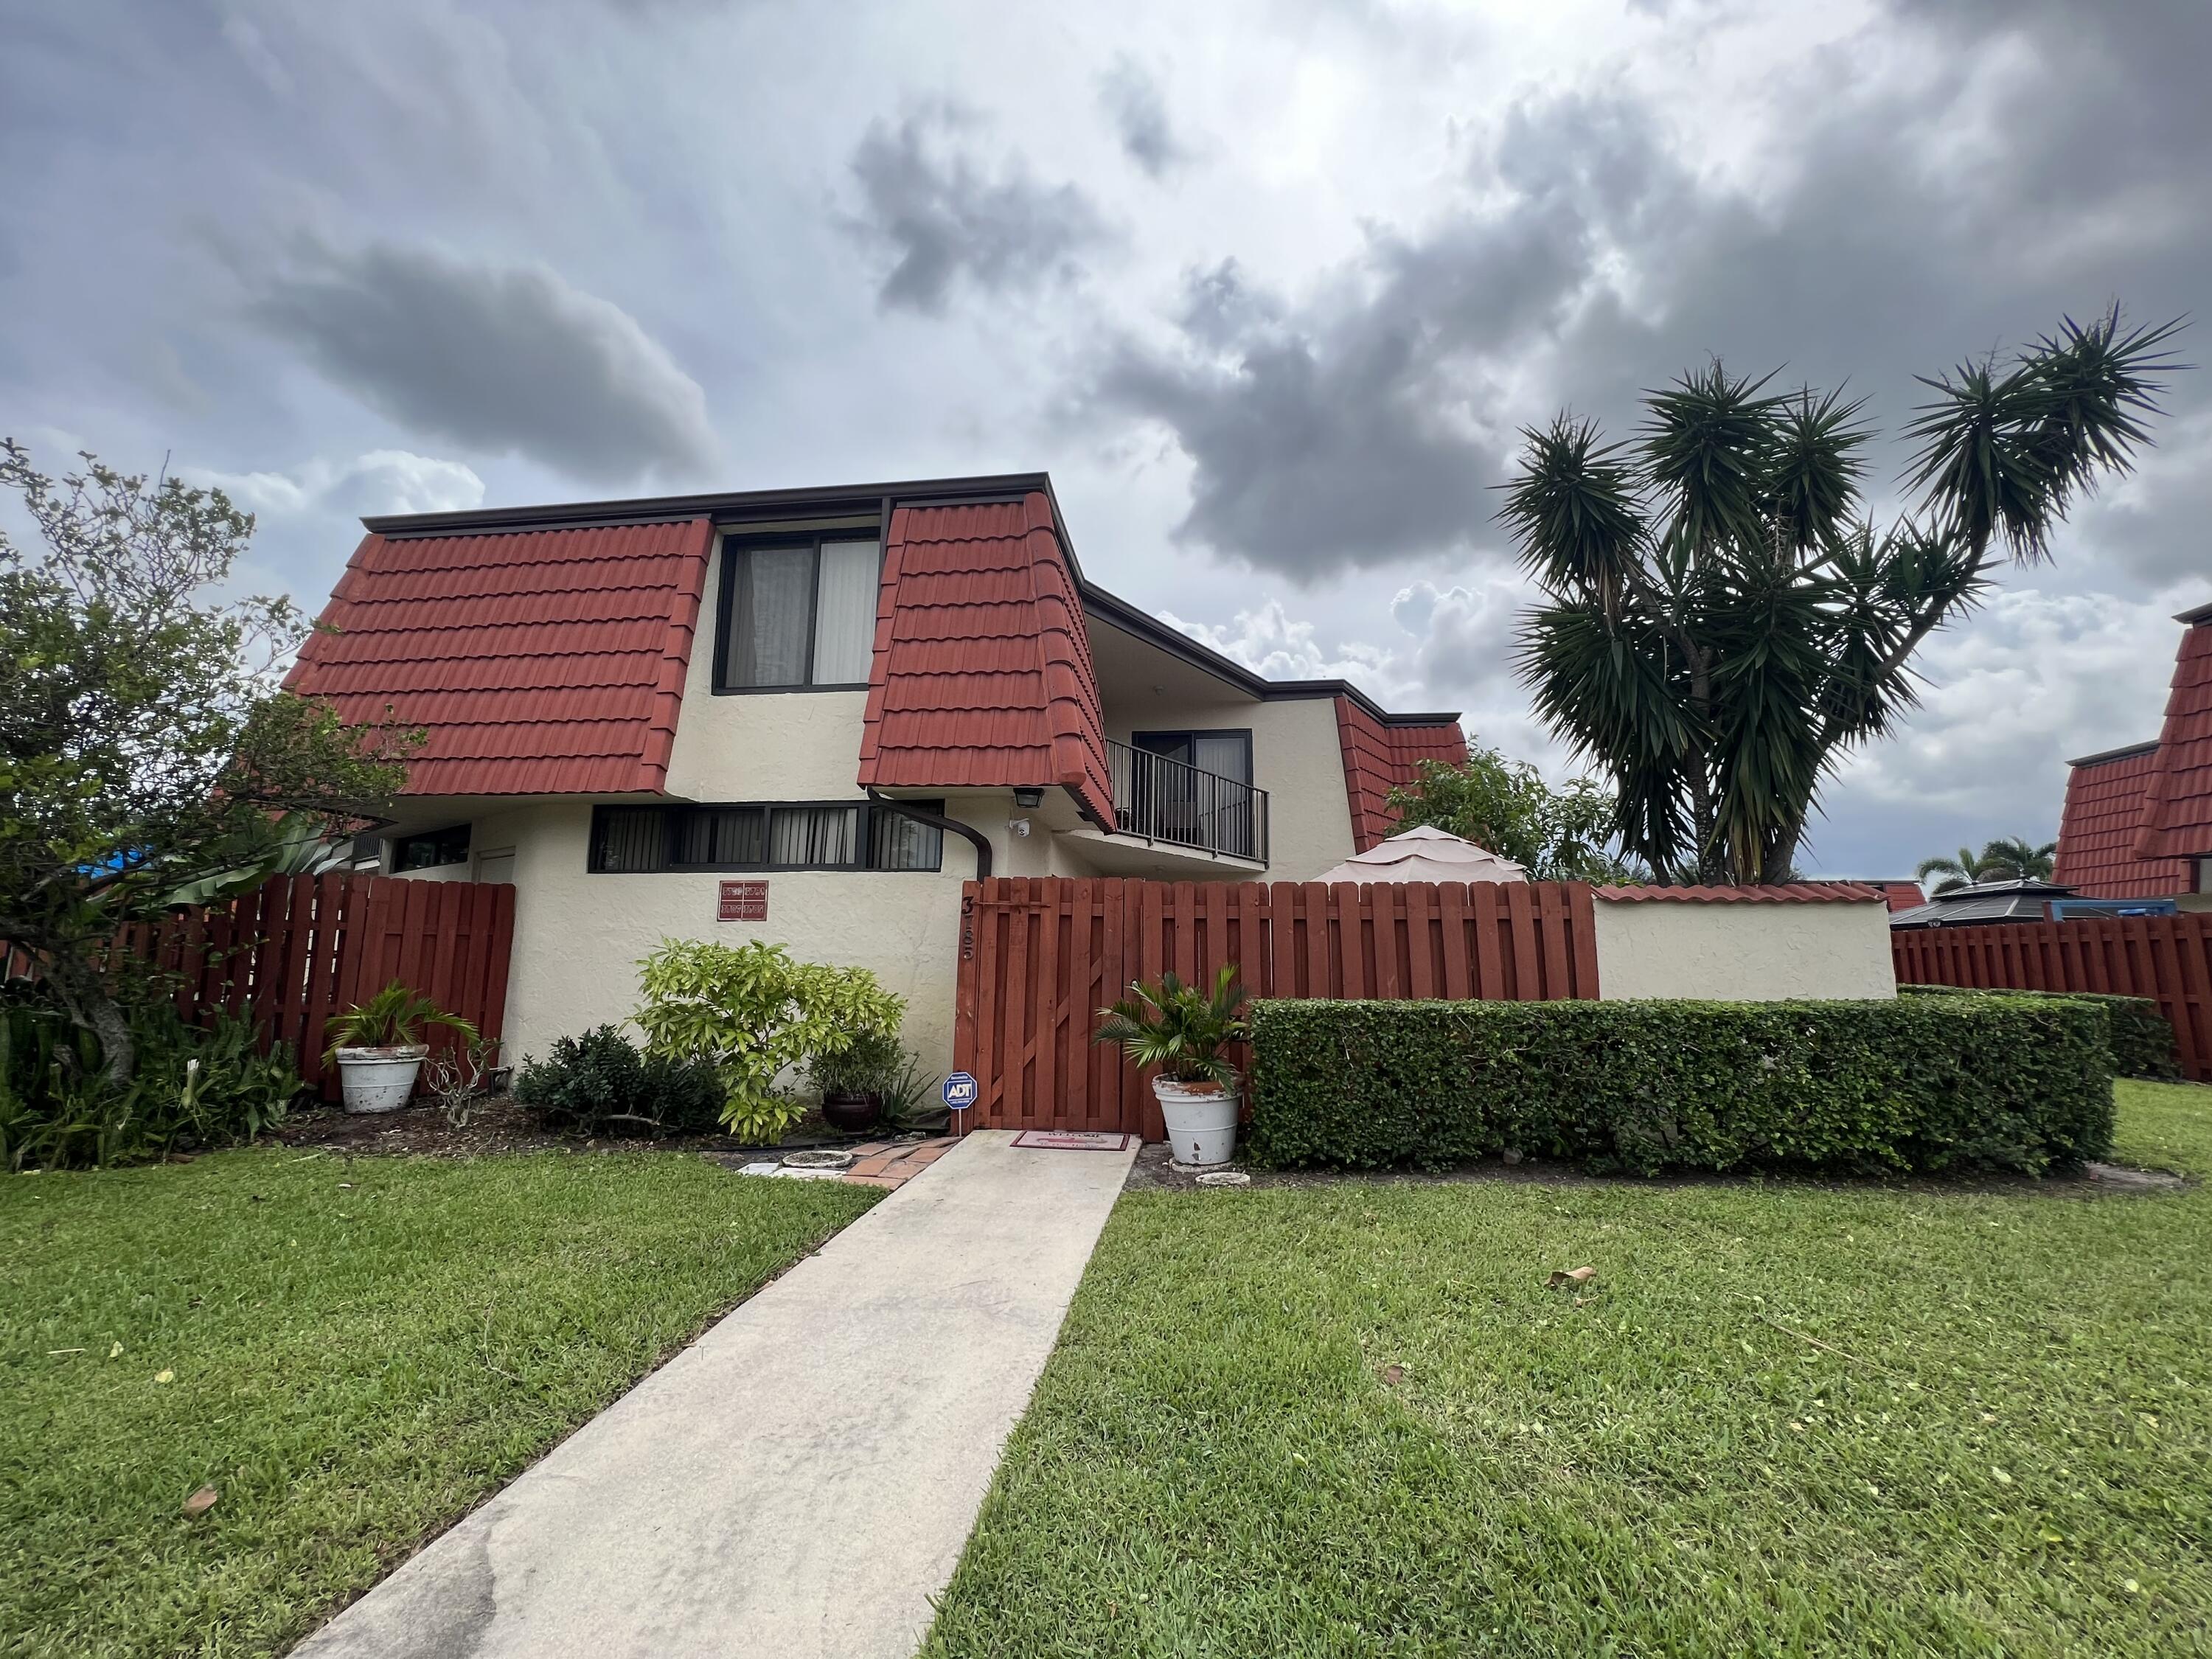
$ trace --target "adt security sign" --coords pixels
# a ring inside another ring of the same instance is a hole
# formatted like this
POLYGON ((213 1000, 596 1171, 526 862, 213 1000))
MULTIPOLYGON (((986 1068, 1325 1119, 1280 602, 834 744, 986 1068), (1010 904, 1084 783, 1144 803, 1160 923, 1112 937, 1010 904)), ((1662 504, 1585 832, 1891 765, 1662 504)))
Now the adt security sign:
POLYGON ((978 1092, 978 1085, 973 1075, 964 1072, 955 1072, 945 1079, 942 1086, 942 1098, 946 1107, 954 1112, 963 1111, 975 1106, 978 1092))

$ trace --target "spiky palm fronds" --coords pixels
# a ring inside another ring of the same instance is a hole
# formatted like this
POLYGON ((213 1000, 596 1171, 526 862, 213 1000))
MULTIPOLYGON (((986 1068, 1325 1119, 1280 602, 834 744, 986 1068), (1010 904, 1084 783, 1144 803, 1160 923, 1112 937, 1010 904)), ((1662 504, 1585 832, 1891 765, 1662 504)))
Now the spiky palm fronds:
POLYGON ((1237 1073, 1219 1050, 1249 1035, 1245 1023, 1236 1016, 1245 998, 1235 965, 1221 968, 1210 993, 1184 983, 1172 969, 1164 972, 1156 988, 1133 981, 1128 996, 1097 1011, 1099 1024, 1093 1032, 1093 1042, 1117 1043, 1139 1066, 1158 1066, 1170 1079, 1184 1083, 1212 1082, 1226 1085, 1233 1082, 1237 1073))
POLYGON ((1926 382, 1941 393, 1907 428, 1919 446, 1909 485, 1923 493, 1918 511, 1885 530, 1863 516, 1863 403, 1808 389, 1783 396, 1717 363, 1645 395, 1646 417, 1632 443, 1608 443, 1594 423, 1566 416, 1524 433, 1524 456, 1499 512, 1543 598, 1522 620, 1516 663, 1546 724, 1613 783, 1623 849, 1667 878, 1753 882, 1785 878, 1825 782, 1855 747, 1887 733, 1917 700, 1911 656, 1929 631, 1974 605, 1989 585, 1989 550, 1999 540, 2020 560, 2040 558, 2069 507, 2101 478, 2126 471, 2148 438, 2179 324, 2128 330, 2115 308, 2086 326, 2069 319, 2003 368, 1982 358, 1926 382))

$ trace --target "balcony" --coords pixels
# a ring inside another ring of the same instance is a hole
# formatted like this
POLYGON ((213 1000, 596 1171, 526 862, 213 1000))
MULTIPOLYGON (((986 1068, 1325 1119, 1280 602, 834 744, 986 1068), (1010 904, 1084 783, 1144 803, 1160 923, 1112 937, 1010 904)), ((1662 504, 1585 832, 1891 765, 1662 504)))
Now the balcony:
POLYGON ((1117 832, 1155 842, 1265 864, 1268 855, 1268 797, 1266 790, 1109 738, 1107 744, 1117 832))

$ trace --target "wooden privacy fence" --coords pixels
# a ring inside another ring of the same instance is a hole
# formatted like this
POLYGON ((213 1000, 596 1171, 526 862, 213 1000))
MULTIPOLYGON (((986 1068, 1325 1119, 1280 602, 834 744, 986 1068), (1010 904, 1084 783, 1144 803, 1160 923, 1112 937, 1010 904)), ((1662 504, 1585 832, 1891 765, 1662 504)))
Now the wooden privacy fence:
POLYGON ((1096 1010, 1170 968, 1187 981, 1208 981, 1222 965, 1236 963, 1252 998, 1557 1000, 1598 995, 1591 889, 1583 883, 1443 884, 1202 884, 1115 879, 998 878, 964 885, 954 1032, 955 1066, 976 1077, 979 1097, 966 1126, 1134 1131, 1158 1140, 1164 1130, 1149 1082, 1114 1048, 1092 1043, 1096 1010))
MULTIPOLYGON (((330 874, 277 878, 229 903, 125 926, 115 947, 174 977, 179 1014, 194 1022, 217 1009, 255 1023, 264 1048, 278 1039, 295 1045, 302 1077, 330 1099, 338 1092, 334 1067, 327 1077, 321 1060, 326 1018, 370 997, 395 978, 474 1024, 485 1039, 497 1039, 502 1028, 514 909, 512 885, 330 874)), ((451 1045, 451 1035, 436 1030, 426 1036, 434 1047, 451 1045)), ((11 956, 9 972, 27 967, 11 956)))
POLYGON ((2197 914, 1899 930, 1892 933, 1893 959, 1899 984, 1942 984, 1978 988, 2096 992, 2154 998, 2172 1027, 2184 1075, 2197 1081, 2212 1081, 2212 914, 2197 914))

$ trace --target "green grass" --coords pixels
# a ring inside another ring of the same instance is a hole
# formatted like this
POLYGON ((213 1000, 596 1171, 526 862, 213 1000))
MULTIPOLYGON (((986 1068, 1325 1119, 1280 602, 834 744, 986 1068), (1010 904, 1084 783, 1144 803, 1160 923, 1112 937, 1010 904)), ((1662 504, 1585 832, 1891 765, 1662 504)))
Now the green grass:
POLYGON ((662 1153, 536 1156, 464 1161, 308 1157, 270 1147, 126 1172, 0 1176, 0 1654, 233 1655, 274 1653, 550 1448, 729 1306, 867 1208, 878 1194, 832 1183, 744 1181, 700 1160, 662 1153), (206 1482, 222 1495, 204 1519, 186 1520, 179 1506, 206 1482))
MULTIPOLYGON (((2212 1576, 2212 1191, 2091 1199, 1794 1184, 1540 1186, 1498 1182, 1131 1194, 1118 1206, 925 1647, 934 1659, 985 1655, 2170 1655, 2207 1651, 2212 1576), (1544 1288, 1547 1272, 1588 1264, 1599 1271, 1583 1298, 1544 1288)), ((2132 1158, 2212 1172, 2212 1090, 2123 1084, 2123 1150, 2132 1158)))

